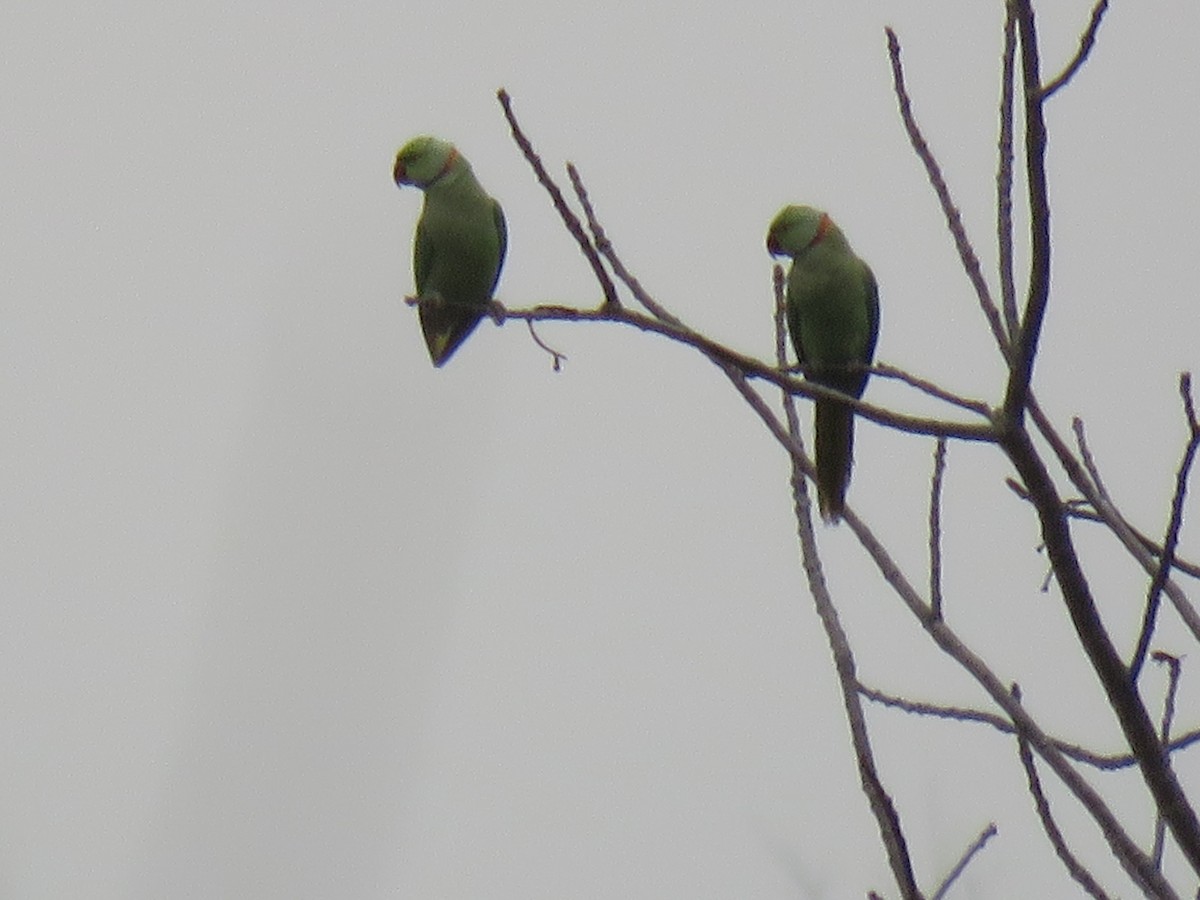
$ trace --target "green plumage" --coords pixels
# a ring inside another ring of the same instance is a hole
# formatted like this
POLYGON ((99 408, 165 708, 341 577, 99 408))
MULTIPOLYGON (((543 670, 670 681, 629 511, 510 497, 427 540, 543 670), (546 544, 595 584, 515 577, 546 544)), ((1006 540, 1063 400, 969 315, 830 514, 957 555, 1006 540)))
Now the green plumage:
MULTIPOLYGON (((871 364, 878 335, 879 309, 876 282, 867 264, 854 254, 842 232, 822 210, 795 205, 786 207, 771 221, 766 244, 771 255, 787 255, 793 260, 787 278, 786 302, 788 327, 799 362, 810 380, 856 398, 861 397, 869 375, 862 368, 871 364)), ((815 401, 814 426, 814 447, 819 507, 825 521, 836 522, 841 518, 853 460, 853 410, 845 404, 828 398, 815 401)))
POLYGON ((426 194, 414 238, 413 270, 422 331, 434 366, 442 366, 473 330, 488 309, 504 260, 507 242, 506 223, 500 205, 483 190, 467 161, 452 144, 430 136, 420 136, 406 143, 397 154, 393 175, 397 186, 414 185, 426 194))

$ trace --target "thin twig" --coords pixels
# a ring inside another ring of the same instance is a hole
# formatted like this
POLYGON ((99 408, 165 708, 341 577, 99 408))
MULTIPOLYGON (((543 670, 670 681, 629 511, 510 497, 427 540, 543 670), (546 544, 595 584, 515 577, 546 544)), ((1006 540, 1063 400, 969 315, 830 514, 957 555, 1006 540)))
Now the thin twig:
MULTIPOLYGON (((1050 842, 1071 876, 1091 896, 1100 900, 1106 900, 1108 896, 1092 876, 1075 857, 1069 848, 1054 818, 1043 790, 1030 747, 1022 732, 1018 728, 1017 735, 1019 757, 1026 774, 1030 794, 1034 802, 1035 809, 1050 842)), ((1019 685, 1013 684, 1012 689, 1014 700, 1019 703, 1021 699, 1019 685)))
POLYGON ((1027 739, 1095 821, 1122 867, 1137 883, 1166 884, 1161 874, 1155 871, 1148 857, 1135 843, 1100 795, 1078 772, 1021 705, 1014 702, 1008 689, 982 660, 958 636, 945 621, 933 618, 931 606, 925 603, 888 552, 867 525, 848 507, 842 519, 853 532, 886 581, 924 628, 932 640, 979 684, 992 699, 1014 722, 1018 722, 1027 739))
POLYGON ((936 436, 989 443, 995 441, 995 432, 991 424, 958 423, 897 413, 862 401, 810 381, 791 376, 774 367, 724 346, 700 333, 624 307, 613 309, 603 307, 588 310, 556 305, 542 305, 526 309, 507 309, 504 313, 505 319, 561 321, 602 321, 627 325, 646 331, 653 332, 694 347, 715 361, 723 361, 741 370, 750 378, 765 380, 791 394, 812 398, 835 398, 854 409, 856 416, 917 435, 936 436))
POLYGON ((884 363, 876 363, 865 370, 878 376, 902 381, 923 392, 947 403, 976 413, 984 417, 991 417, 992 408, 985 402, 963 397, 942 388, 932 382, 909 373, 897 367, 884 363))
POLYGON ((789 454, 794 461, 798 460, 806 475, 811 478, 815 477, 815 470, 802 445, 789 434, 786 427, 769 407, 766 402, 749 383, 744 373, 729 364, 717 359, 712 361, 729 377, 732 383, 780 444, 789 454))
MULTIPOLYGON (((1181 669, 1181 660, 1177 657, 1161 651, 1156 651, 1153 655, 1153 659, 1168 666, 1168 686, 1164 702, 1164 707, 1160 730, 1160 738, 1164 746, 1169 746, 1171 729, 1175 711, 1175 705, 1181 669)), ((1152 856, 1155 863, 1161 870, 1165 840, 1165 822, 1162 816, 1158 815, 1156 820, 1155 839, 1152 856)))
POLYGON ((1020 41, 1025 131, 1024 151, 1030 220, 1030 257, 1029 286, 1018 339, 1012 346, 1010 375, 1004 405, 1007 418, 1014 423, 1020 422, 1024 414, 1049 294, 1051 253, 1050 234, 1050 212, 1045 166, 1047 139, 1040 89, 1037 36, 1031 0, 1013 0, 1020 41))
POLYGON ((1093 481, 1100 496, 1111 503, 1111 497, 1104 483, 1087 441, 1084 421, 1079 417, 1072 417, 1072 427, 1083 463, 1093 481))
MULTIPOLYGON (((744 371, 718 357, 710 356, 711 360, 721 369, 775 438, 788 453, 794 466, 798 465, 808 478, 815 478, 815 468, 805 449, 798 429, 790 430, 768 406, 765 400, 750 384, 744 371)), ((786 354, 786 336, 778 329, 787 327, 776 320, 777 358, 782 360, 786 354)), ((773 272, 777 293, 781 288, 783 275, 781 266, 776 265, 773 272)))
POLYGON ((1042 99, 1047 99, 1070 81, 1082 66, 1088 57, 1094 45, 1099 26, 1108 7, 1108 0, 1098 0, 1092 10, 1088 27, 1080 38, 1080 44, 1075 56, 1061 73, 1042 89, 1042 99))
POLYGON ((1130 837, 1099 794, 1080 775, 1021 705, 1014 701, 1008 689, 976 654, 970 650, 944 620, 934 619, 930 606, 924 603, 890 555, 866 525, 848 508, 843 519, 852 530, 885 579, 939 647, 972 677, 1021 729, 1028 740, 1096 822, 1122 867, 1139 883, 1165 883, 1148 858, 1130 837))
POLYGON ((1181 671, 1181 658, 1162 651, 1156 651, 1153 655, 1154 661, 1166 664, 1169 670, 1168 689, 1166 695, 1160 733, 1162 742, 1166 747, 1170 741, 1170 734, 1174 719, 1176 698, 1181 671))
POLYGON ((733 365, 749 377, 766 379, 792 394, 813 398, 832 397, 851 407, 863 418, 906 428, 913 433, 952 437, 969 440, 992 441, 995 437, 992 425, 960 425, 891 413, 810 381, 788 377, 780 371, 729 349, 689 328, 652 298, 623 264, 596 218, 586 191, 574 165, 568 165, 568 172, 593 225, 603 253, 618 277, 654 316, 648 316, 624 309, 616 299, 616 289, 578 218, 568 207, 560 189, 547 172, 515 118, 508 93, 501 89, 498 96, 516 142, 550 196, 564 223, 592 265, 606 298, 597 310, 584 310, 561 306, 540 306, 530 310, 506 310, 498 304, 498 318, 614 321, 655 332, 692 345, 716 362, 733 365))
MULTIPOLYGON (((802 435, 797 411, 791 395, 785 391, 782 396, 784 413, 784 430, 791 448, 793 505, 799 529, 803 529, 803 522, 811 523, 811 503, 805 479, 798 476, 802 474, 810 478, 815 478, 815 465, 807 453, 802 435)), ((773 324, 776 364, 782 370, 787 364, 787 337, 785 279, 782 267, 777 264, 772 268, 773 310, 773 324)), ((810 561, 801 534, 802 556, 807 571, 810 561)), ((817 575, 823 580, 818 556, 813 561, 817 575)))
POLYGON ((1200 442, 1200 422, 1197 422, 1191 391, 1191 373, 1185 372, 1180 375, 1179 388, 1190 433, 1188 442, 1176 476, 1176 483, 1168 527, 1158 568, 1153 577, 1148 592, 1142 628, 1130 668, 1130 677, 1135 683, 1143 665, 1152 637, 1163 590, 1172 567, 1182 525, 1184 503, 1186 496, 1188 479, 1200 442))
MULTIPOLYGON (((1161 549, 1151 544, 1143 534, 1136 532, 1116 507, 1105 500, 1055 429, 1031 392, 1029 396, 1028 409, 1039 431, 1049 444, 1069 478, 1104 523, 1148 574, 1152 575, 1158 568, 1161 549)), ((1168 578, 1164 590, 1178 614, 1196 640, 1200 642, 1200 615, 1180 588, 1168 578)))
MULTIPOLYGON (((1108 523, 1104 516, 1094 510, 1086 499, 1066 501, 1066 514, 1073 519, 1107 525, 1108 523)), ((1157 558, 1161 557, 1163 548, 1137 529, 1129 526, 1131 532, 1143 549, 1157 558)), ((1177 554, 1173 561, 1173 570, 1200 579, 1200 565, 1181 558, 1177 554)), ((1006 478, 1005 483, 1017 497, 1027 502, 1032 501, 1028 491, 1014 479, 1006 478)))
POLYGON ((779 264, 775 264, 772 269, 772 281, 773 295, 776 299, 774 305, 774 313, 775 361, 779 369, 784 370, 788 365, 788 338, 787 309, 785 292, 786 278, 783 267, 779 264))
POLYGON ((932 476, 929 521, 930 577, 930 592, 933 615, 940 620, 943 616, 941 522, 943 480, 946 462, 946 440, 938 437, 934 455, 934 467, 932 476))
MULTIPOLYGON (((876 767, 860 697, 854 656, 826 584, 813 530, 811 501, 807 492, 804 469, 793 454, 791 470, 791 484, 803 565, 812 598, 829 642, 857 761, 861 784, 878 826, 894 878, 902 896, 908 900, 921 900, 922 896, 917 886, 911 860, 897 810, 883 785, 876 767)), ((780 267, 776 266, 773 273, 777 365, 782 369, 786 364, 786 349, 783 280, 780 267)), ((795 444, 801 444, 799 420, 793 396, 786 392, 782 395, 789 434, 795 444)))
POLYGON ((534 321, 530 319, 526 321, 531 337, 537 345, 552 356, 552 361, 553 371, 558 372, 561 370, 561 362, 568 360, 566 355, 550 347, 544 343, 537 333, 534 326, 534 321))
MULTIPOLYGON (((1015 734, 1015 730, 1010 720, 997 714, 980 710, 908 700, 859 683, 859 690, 865 697, 886 707, 898 709, 906 713, 969 723, 987 725, 1005 735, 1015 734)), ((1067 757, 1100 770, 1109 771, 1129 768, 1138 764, 1133 754, 1100 754, 1061 739, 1049 738, 1050 744, 1067 757)), ((1168 752, 1173 753, 1200 743, 1200 727, 1171 740, 1167 747, 1168 752)))
POLYGON ((999 312, 991 296, 977 256, 967 235, 958 209, 955 205, 941 170, 915 120, 905 84, 899 40, 890 26, 886 31, 893 75, 894 89, 903 123, 915 152, 924 165, 929 179, 938 198, 965 272, 973 286, 980 305, 999 348, 1004 352, 1008 345, 999 312))
POLYGON ((516 143, 533 170, 538 180, 549 194, 553 204, 569 233, 573 236, 592 269, 602 289, 605 298, 604 305, 610 308, 620 306, 615 286, 604 267, 597 251, 588 238, 578 218, 568 205, 560 189, 549 175, 536 152, 517 121, 510 96, 502 87, 496 93, 516 143))
MULTIPOLYGON (((744 371, 718 357, 709 357, 726 375, 771 433, 788 453, 794 466, 798 465, 808 478, 815 478, 815 469, 806 451, 797 429, 790 430, 769 407, 764 399, 750 384, 744 371)), ((775 324, 777 359, 784 359, 786 352, 786 340, 778 318, 775 324)), ((781 291, 782 277, 782 268, 777 264, 773 271, 776 292, 781 291)))
POLYGON ((1036 394, 1031 389, 1027 403, 1028 409, 1039 431, 1048 443, 1071 481, 1076 485, 1084 496, 1089 498, 1098 495, 1098 490, 1083 467, 1072 453, 1069 447, 1042 410, 1037 400, 1036 394))
POLYGON ((631 275, 617 256, 613 245, 595 216, 589 195, 576 168, 572 163, 567 163, 568 174, 577 197, 583 207, 599 253, 608 260, 618 278, 627 285, 634 296, 651 314, 673 325, 683 327, 681 320, 669 312, 644 290, 636 278, 631 275))
POLYGON ((1016 308, 1013 245, 1014 232, 1012 215, 1013 197, 1014 126, 1013 122, 1014 104, 1016 31, 1015 12, 1011 3, 1005 3, 1005 14, 1000 113, 1000 133, 998 141, 997 202, 998 267, 1000 277, 1001 299, 1009 346, 1019 335, 1019 321, 1016 308))
POLYGON ((983 848, 989 840, 997 834, 997 828, 994 822, 989 824, 966 850, 947 876, 931 896, 930 900, 944 900, 950 888, 971 861, 983 848))
POLYGON ((1143 778, 1158 807, 1167 818, 1177 842, 1193 868, 1200 872, 1200 823, 1191 804, 1161 747, 1148 713, 1138 693, 1128 678, 1128 670, 1117 651, 1103 621, 1075 548, 1063 506, 1047 470, 1023 427, 1014 427, 1003 438, 1002 445, 1030 493, 1039 518, 1042 537, 1075 632, 1103 688, 1132 751, 1138 759, 1143 778))

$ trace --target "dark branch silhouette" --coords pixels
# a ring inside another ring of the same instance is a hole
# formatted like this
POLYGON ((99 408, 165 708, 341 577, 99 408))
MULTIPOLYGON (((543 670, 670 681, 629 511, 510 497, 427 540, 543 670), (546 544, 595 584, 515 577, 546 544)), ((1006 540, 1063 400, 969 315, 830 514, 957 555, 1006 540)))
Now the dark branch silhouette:
POLYGON ((930 590, 932 613, 938 619, 942 618, 943 595, 942 590, 942 530, 941 523, 942 501, 942 491, 946 460, 946 442, 944 438, 939 438, 935 448, 933 473, 931 481, 931 489, 929 525, 930 569, 930 590))
POLYGON ((1197 422, 1191 391, 1190 373, 1182 373, 1179 388, 1189 429, 1189 438, 1176 477, 1176 485, 1172 501, 1170 518, 1158 567, 1149 587, 1142 628, 1130 667, 1130 679, 1136 683, 1153 635, 1160 600, 1170 572, 1175 563, 1175 555, 1183 518, 1183 509, 1189 475, 1200 443, 1200 422, 1197 422))
POLYGON ((931 896, 930 900, 944 900, 954 883, 962 873, 973 858, 983 849, 990 839, 996 836, 998 832, 995 823, 990 823, 969 847, 964 852, 959 860, 931 896))
MULTIPOLYGON (((1081 864, 1069 848, 1054 818, 1040 781, 1033 755, 1027 742, 1018 728, 1017 734, 1018 754, 1026 774, 1028 787, 1039 819, 1048 839, 1071 876, 1089 895, 1100 900, 1108 900, 1108 896, 1088 870, 1081 864)), ((1160 886, 1149 883, 1142 883, 1143 889, 1154 891, 1154 896, 1163 896, 1160 886)), ((1020 689, 1015 683, 1012 688, 1014 699, 1020 703, 1020 689)))
MULTIPOLYGON (((997 714, 973 709, 909 700, 859 683, 859 690, 865 697, 884 706, 897 709, 912 714, 953 720, 966 723, 985 724, 1005 735, 1015 734, 1015 729, 1010 720, 997 714)), ((1136 766, 1138 760, 1131 754, 1101 754, 1064 740, 1053 738, 1049 742, 1065 756, 1100 770, 1113 771, 1136 766)), ((1200 729, 1194 729, 1170 741, 1166 746, 1168 752, 1172 753, 1200 743, 1200 729)))
MULTIPOLYGON (((1044 102, 1073 79, 1092 51, 1108 0, 1097 2, 1076 54, 1061 74, 1042 87, 1037 32, 1031 0, 1007 0, 1004 26, 996 219, 1001 306, 997 308, 938 161, 915 120, 896 33, 886 29, 894 90, 903 127, 938 199, 961 264, 1008 369, 1000 408, 948 391, 931 380, 882 363, 868 368, 876 376, 894 379, 974 419, 966 422, 914 416, 862 402, 803 378, 803 367, 788 364, 782 268, 774 267, 776 359, 771 364, 739 352, 690 327, 648 292, 622 261, 574 164, 565 168, 583 217, 578 217, 518 123, 507 92, 497 94, 516 143, 596 277, 603 298, 595 308, 548 304, 509 310, 495 303, 495 320, 524 319, 536 343, 552 356, 556 371, 565 356, 544 343, 533 328, 539 321, 610 322, 648 332, 691 347, 715 364, 788 454, 803 569, 828 639, 862 783, 900 893, 905 897, 921 897, 896 808, 878 775, 861 697, 911 712, 985 724, 1017 737, 1021 759, 1044 830, 1071 873, 1095 897, 1107 896, 1066 845, 1046 802, 1035 753, 1096 823, 1125 872, 1150 897, 1176 897, 1159 868, 1161 837, 1154 858, 1142 851, 1096 790, 1076 772, 1071 759, 1105 770, 1138 766, 1160 817, 1194 870, 1200 874, 1200 824, 1171 766, 1171 754, 1200 741, 1200 730, 1169 739, 1179 672, 1173 670, 1162 727, 1157 730, 1136 688, 1136 677, 1149 650, 1161 596, 1166 595, 1199 641, 1200 616, 1170 576, 1173 570, 1200 576, 1200 568, 1176 557, 1187 481, 1200 441, 1188 380, 1180 383, 1191 436, 1178 471, 1169 525, 1160 547, 1122 517, 1101 478, 1081 423, 1076 424, 1076 450, 1064 441, 1038 403, 1031 386, 1050 294, 1051 261, 1049 192, 1045 163, 1047 141, 1044 102), (865 688, 857 680, 855 659, 827 586, 814 535, 806 480, 814 474, 800 434, 796 398, 836 398, 862 417, 898 433, 937 437, 929 505, 929 598, 922 598, 864 520, 848 507, 843 518, 869 558, 934 644, 977 682, 1000 710, 1000 714, 917 703, 865 688), (1009 484, 1036 513, 1045 552, 1079 642, 1106 693, 1131 752, 1108 756, 1050 737, 1009 688, 944 620, 942 497, 948 439, 997 445, 1017 472, 1009 484), (1143 625, 1131 667, 1126 668, 1101 617, 1069 531, 1072 518, 1103 523, 1151 577, 1143 625), (1018 306, 1013 247, 1015 230, 1013 208, 1016 100, 1021 99, 1021 158, 1028 197, 1029 270, 1023 302, 1018 306), (783 393, 783 417, 764 398, 768 386, 783 393), (1056 482, 1065 475, 1081 499, 1064 499, 1056 482), (625 290, 633 299, 625 306, 619 296, 625 290), (1035 444, 1033 428, 1046 442, 1035 444)), ((971 857, 995 832, 985 831, 936 893, 940 897, 971 857)))
POLYGON ((1104 15, 1108 8, 1108 0, 1099 0, 1092 9, 1089 25, 1080 38, 1080 45, 1075 56, 1061 73, 1043 88, 1042 93, 1043 99, 1047 99, 1068 83, 1080 69, 1092 51, 1098 30, 1104 15))
POLYGON ((892 28, 886 28, 886 33, 893 74, 893 83, 903 123, 915 152, 924 166, 941 206, 965 272, 970 280, 998 346, 1004 353, 1008 345, 1001 318, 986 282, 978 258, 966 233, 958 208, 954 203, 942 172, 915 120, 904 78, 899 40, 892 28))

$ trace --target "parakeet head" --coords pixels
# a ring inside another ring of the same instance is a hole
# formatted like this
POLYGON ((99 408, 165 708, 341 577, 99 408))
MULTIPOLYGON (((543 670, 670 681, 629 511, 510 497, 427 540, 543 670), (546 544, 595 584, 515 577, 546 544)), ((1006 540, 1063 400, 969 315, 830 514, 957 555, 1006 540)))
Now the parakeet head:
POLYGON ((423 135, 412 139, 401 148, 397 155, 394 168, 394 180, 398 186, 410 184, 424 189, 448 172, 461 157, 453 144, 431 136, 423 135))
POLYGON ((772 221, 767 235, 766 246, 769 253, 774 256, 786 256, 793 257, 819 242, 832 229, 836 228, 826 213, 813 207, 801 205, 788 205, 781 210, 772 221))

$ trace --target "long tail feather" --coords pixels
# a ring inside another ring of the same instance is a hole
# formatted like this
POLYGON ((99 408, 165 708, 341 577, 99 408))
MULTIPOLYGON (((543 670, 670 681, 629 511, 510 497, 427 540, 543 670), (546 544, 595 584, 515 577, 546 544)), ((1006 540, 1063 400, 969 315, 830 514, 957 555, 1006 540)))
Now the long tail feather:
POLYGON ((844 404, 830 400, 818 400, 815 404, 815 460, 820 514, 825 521, 835 523, 841 520, 853 459, 853 410, 844 404))
POLYGON ((423 334, 433 363, 436 367, 442 366, 471 333, 479 322, 483 315, 483 311, 461 306, 452 306, 440 302, 427 302, 423 301, 418 311, 423 334))

